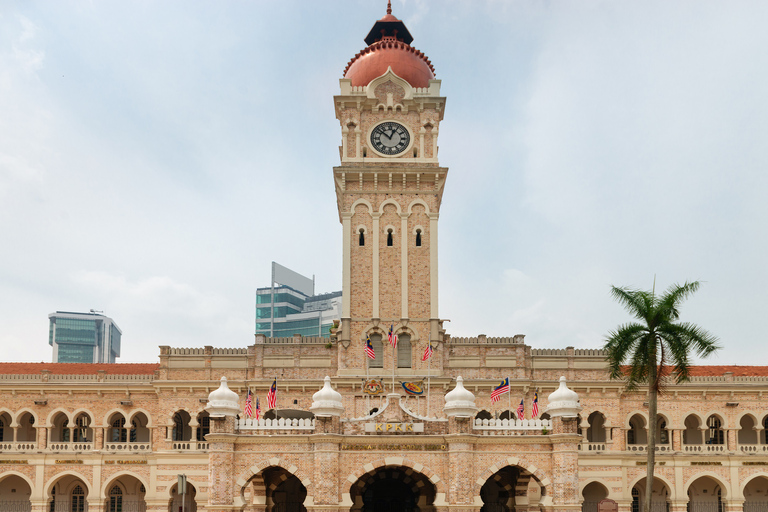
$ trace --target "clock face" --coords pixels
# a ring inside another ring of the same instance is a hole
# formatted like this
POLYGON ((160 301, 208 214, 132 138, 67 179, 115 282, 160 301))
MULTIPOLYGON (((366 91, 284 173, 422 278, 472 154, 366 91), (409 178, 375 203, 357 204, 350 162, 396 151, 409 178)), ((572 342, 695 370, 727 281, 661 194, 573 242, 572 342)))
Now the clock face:
POLYGON ((401 153, 408 148, 410 141, 410 135, 407 129, 402 125, 396 122, 387 121, 376 126, 371 133, 370 140, 373 147, 376 151, 385 155, 396 155, 401 153))

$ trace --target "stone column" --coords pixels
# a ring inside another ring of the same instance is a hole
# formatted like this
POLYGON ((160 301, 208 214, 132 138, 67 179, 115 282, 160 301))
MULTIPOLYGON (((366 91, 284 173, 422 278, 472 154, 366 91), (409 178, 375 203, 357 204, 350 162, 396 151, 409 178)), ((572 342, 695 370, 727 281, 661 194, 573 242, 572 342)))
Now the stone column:
POLYGON ((552 452, 553 471, 552 476, 553 483, 551 495, 553 502, 552 510, 564 512, 581 512, 579 489, 578 446, 582 439, 577 432, 577 417, 558 417, 553 419, 552 452))
POLYGON ((232 416, 217 416, 211 415, 210 420, 211 428, 209 450, 209 486, 208 490, 209 500, 205 510, 209 512, 236 512, 240 509, 234 505, 234 445, 237 436, 234 433, 236 419, 232 416))
POLYGON ((104 428, 97 427, 93 428, 94 438, 94 450, 103 450, 104 448, 105 433, 104 428))
POLYGON ((730 428, 726 430, 726 448, 725 446, 726 451, 730 451, 731 453, 735 453, 738 449, 737 439, 738 429, 730 428))
POLYGON ((472 418, 466 418, 450 417, 449 422, 449 433, 446 437, 448 454, 448 472, 446 485, 447 489, 447 495, 444 500, 453 508, 459 507, 462 512, 479 512, 482 505, 479 494, 475 496, 476 481, 473 477, 475 470, 473 462, 474 440, 470 434, 472 418))
MULTIPOLYGON (((312 436, 314 449, 313 453, 314 457, 313 473, 311 478, 313 486, 313 503, 323 510, 340 505, 340 492, 344 492, 344 489, 339 489, 338 483, 340 475, 339 452, 342 438, 339 434, 340 430, 340 419, 337 415, 330 417, 315 417, 315 429, 316 435, 312 436)), ((307 507, 307 512, 311 511, 312 507, 307 507)), ((345 485, 350 485, 344 479, 345 485)))
POLYGON ((36 427, 37 437, 37 448, 43 450, 47 448, 47 427, 36 427))
POLYGON ((744 505, 744 500, 740 499, 734 499, 732 500, 726 500, 724 503, 724 512, 742 512, 744 505))
POLYGON ((682 452, 682 436, 683 430, 679 429, 672 429, 672 452, 682 452))

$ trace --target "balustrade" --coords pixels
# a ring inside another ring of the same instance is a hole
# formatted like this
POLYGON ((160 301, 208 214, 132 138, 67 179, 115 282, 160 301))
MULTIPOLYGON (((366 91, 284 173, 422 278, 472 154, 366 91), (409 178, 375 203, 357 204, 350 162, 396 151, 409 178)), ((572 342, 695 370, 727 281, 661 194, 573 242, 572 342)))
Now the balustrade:
POLYGON ((209 444, 208 442, 192 441, 175 441, 172 445, 172 449, 176 450, 193 451, 203 451, 208 450, 209 444))
POLYGON ((476 418, 473 427, 476 430, 521 430, 534 431, 551 430, 551 421, 538 419, 527 420, 507 419, 482 419, 476 418))
MULTIPOLYGON (((634 445, 631 444, 626 446, 626 451, 635 452, 647 452, 647 445, 642 445, 638 444, 634 445)), ((657 453, 662 452, 671 452, 673 447, 669 444, 658 444, 655 446, 655 450, 657 453)))
POLYGON ((31 451, 36 449, 36 442, 0 442, 0 452, 20 452, 31 451))
POLYGON ((127 452, 140 452, 151 451, 152 447, 150 442, 111 442, 105 443, 104 451, 127 452))
POLYGON ((94 443, 90 442, 53 442, 48 444, 48 451, 55 452, 77 452, 94 451, 94 443))
POLYGON ((284 418, 274 419, 240 419, 237 423, 237 430, 314 430, 315 426, 315 420, 310 418, 302 419, 288 419, 284 418))

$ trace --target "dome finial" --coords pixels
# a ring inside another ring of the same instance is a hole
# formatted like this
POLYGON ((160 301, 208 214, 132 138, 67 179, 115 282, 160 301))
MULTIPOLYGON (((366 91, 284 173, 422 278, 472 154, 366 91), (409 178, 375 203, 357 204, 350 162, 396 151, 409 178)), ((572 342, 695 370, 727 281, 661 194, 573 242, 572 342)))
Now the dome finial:
POLYGON ((388 0, 388 4, 386 13, 391 15, 392 13, 391 0, 388 0))

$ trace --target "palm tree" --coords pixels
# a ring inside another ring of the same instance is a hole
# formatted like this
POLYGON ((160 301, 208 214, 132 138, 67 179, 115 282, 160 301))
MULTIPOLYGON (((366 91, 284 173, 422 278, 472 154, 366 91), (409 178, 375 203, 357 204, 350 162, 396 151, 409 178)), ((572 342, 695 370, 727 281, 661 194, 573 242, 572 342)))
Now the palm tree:
POLYGON ((718 349, 717 338, 694 324, 679 322, 679 305, 701 285, 697 280, 680 285, 675 284, 660 296, 655 295, 655 283, 652 292, 612 286, 610 294, 638 320, 620 326, 609 334, 604 345, 611 378, 625 380, 627 390, 635 390, 640 383, 648 386, 649 425, 648 434, 646 491, 643 512, 650 512, 655 458, 657 411, 657 398, 664 385, 664 378, 672 373, 677 383, 688 381, 690 366, 689 357, 692 351, 701 357, 706 357, 718 349))

